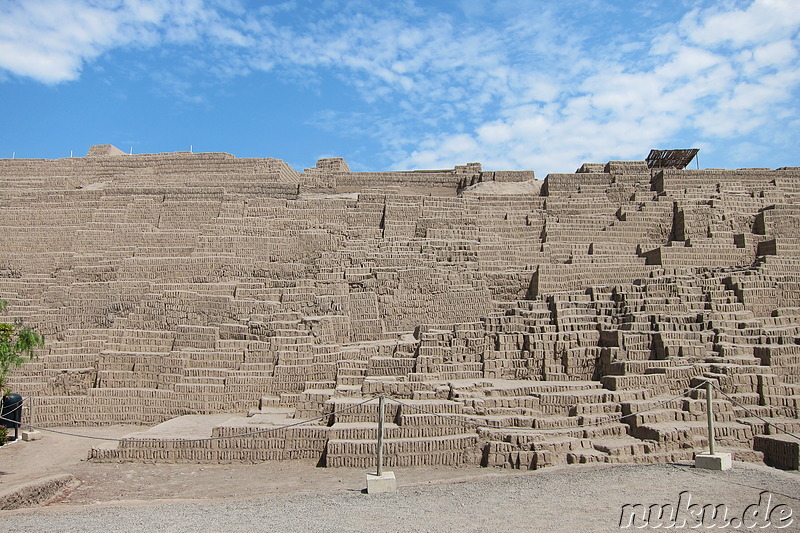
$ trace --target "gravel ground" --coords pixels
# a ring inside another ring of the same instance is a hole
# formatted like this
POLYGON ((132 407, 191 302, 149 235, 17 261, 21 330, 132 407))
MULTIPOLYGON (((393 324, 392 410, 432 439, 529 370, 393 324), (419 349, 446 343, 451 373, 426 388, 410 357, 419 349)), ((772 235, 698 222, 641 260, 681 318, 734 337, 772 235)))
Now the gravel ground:
POLYGON ((45 507, 0 513, 0 527, 13 532, 137 532, 155 530, 161 532, 203 531, 208 532, 250 531, 309 532, 353 531, 376 532, 456 531, 461 532, 539 531, 592 532, 619 531, 621 509, 624 504, 677 504, 680 492, 688 491, 694 504, 726 504, 729 518, 739 517, 749 505, 758 503, 761 491, 769 491, 771 508, 782 503, 795 512, 791 523, 780 531, 800 531, 800 473, 781 471, 758 465, 735 463, 732 470, 724 472, 697 470, 690 465, 625 465, 552 468, 523 474, 483 476, 479 479, 459 482, 453 480, 404 486, 402 470, 395 470, 400 487, 396 493, 367 495, 355 488, 278 494, 267 491, 264 497, 243 499, 112 503, 90 505, 58 504, 45 507))

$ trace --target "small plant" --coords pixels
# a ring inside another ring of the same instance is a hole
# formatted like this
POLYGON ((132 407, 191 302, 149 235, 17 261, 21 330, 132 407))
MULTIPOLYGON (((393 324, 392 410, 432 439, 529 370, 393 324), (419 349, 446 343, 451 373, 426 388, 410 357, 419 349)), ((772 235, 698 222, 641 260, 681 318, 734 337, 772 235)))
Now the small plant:
MULTIPOLYGON (((44 347, 44 340, 42 335, 33 329, 24 327, 21 319, 16 319, 13 324, 5 323, 0 323, 0 390, 5 396, 8 392, 6 388, 6 381, 11 372, 26 362, 36 358, 35 349, 44 347)), ((0 311, 5 310, 8 304, 5 300, 0 300, 0 311)))
POLYGON ((8 438, 8 428, 4 425, 0 425, 0 446, 4 445, 6 442, 8 438))

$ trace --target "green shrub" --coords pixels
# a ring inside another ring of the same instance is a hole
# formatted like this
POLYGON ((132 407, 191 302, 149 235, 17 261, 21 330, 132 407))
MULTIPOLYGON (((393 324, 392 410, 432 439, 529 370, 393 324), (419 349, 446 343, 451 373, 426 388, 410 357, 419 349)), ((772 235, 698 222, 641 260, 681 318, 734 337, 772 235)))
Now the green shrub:
MULTIPOLYGON (((0 323, 0 390, 4 395, 8 392, 6 388, 6 381, 11 372, 26 362, 36 358, 36 349, 44 347, 44 337, 34 329, 24 327, 21 319, 16 319, 13 324, 5 323, 0 323)), ((0 299, 0 312, 8 306, 6 301, 0 299)))

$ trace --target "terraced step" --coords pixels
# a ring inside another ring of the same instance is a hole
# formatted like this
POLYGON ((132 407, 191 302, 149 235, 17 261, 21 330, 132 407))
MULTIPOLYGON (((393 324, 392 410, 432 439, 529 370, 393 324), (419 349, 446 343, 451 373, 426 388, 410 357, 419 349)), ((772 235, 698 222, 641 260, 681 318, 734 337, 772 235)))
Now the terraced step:
POLYGON ((768 434, 771 435, 786 435, 786 432, 796 435, 800 434, 800 419, 795 418, 777 417, 766 416, 761 418, 751 417, 737 417, 736 422, 752 427, 754 433, 762 435, 768 434))
MULTIPOLYGON (((478 446, 479 442, 478 435, 474 433, 441 436, 392 439, 384 439, 383 466, 392 467, 417 466, 435 466, 440 465, 455 466, 469 464, 478 465, 482 454, 478 446)), ((333 439, 328 441, 325 451, 325 465, 329 467, 351 467, 367 469, 376 467, 376 459, 377 441, 372 439, 366 440, 339 440, 333 439)))
MULTIPOLYGON (((464 413, 464 407, 463 403, 446 400, 418 400, 404 399, 402 405, 389 400, 385 402, 385 420, 394 420, 401 414, 439 414, 449 416, 460 415, 464 413)), ((335 423, 350 422, 377 422, 378 399, 372 399, 365 403, 362 398, 334 398, 325 404, 328 412, 340 411, 330 416, 335 423)))
MULTIPOLYGON (((656 441, 660 443, 691 443, 695 437, 707 438, 708 427, 705 419, 700 421, 662 422, 643 424, 632 429, 632 434, 638 438, 656 441)), ((753 432, 752 427, 736 422, 716 422, 714 428, 715 439, 721 446, 742 447, 747 447, 749 442, 752 442, 753 432)))
MULTIPOLYGON (((609 368, 608 375, 617 375, 622 376, 630 374, 644 374, 649 371, 662 369, 668 367, 681 366, 680 360, 661 360, 649 359, 647 360, 637 360, 615 361, 610 364, 609 368)), ((650 353, 649 349, 647 352, 650 353)))
POLYGON ((662 374, 646 374, 642 375, 602 376, 601 381, 602 385, 606 388, 613 391, 631 389, 649 388, 655 391, 664 392, 668 391, 668 385, 666 376, 662 374))

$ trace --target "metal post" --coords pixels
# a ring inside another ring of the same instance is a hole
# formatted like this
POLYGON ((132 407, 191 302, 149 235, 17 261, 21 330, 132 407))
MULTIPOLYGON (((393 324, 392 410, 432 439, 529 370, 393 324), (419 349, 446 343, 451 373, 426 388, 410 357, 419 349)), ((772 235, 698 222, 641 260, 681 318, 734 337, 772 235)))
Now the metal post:
POLYGON ((34 409, 34 398, 35 397, 31 396, 28 399, 28 403, 29 425, 32 426, 34 425, 33 413, 34 415, 33 407, 34 409))
POLYGON ((709 449, 710 455, 715 455, 714 429, 714 417, 712 403, 713 403, 712 388, 712 384, 709 379, 706 383, 706 392, 707 414, 709 449))
POLYGON ((378 414, 377 459, 377 476, 382 476, 383 466, 383 457, 384 417, 384 397, 379 395, 378 414))

